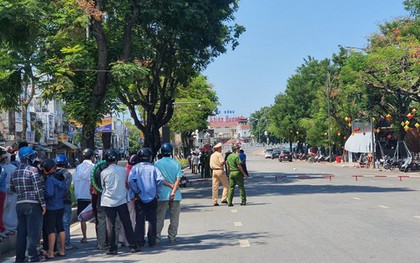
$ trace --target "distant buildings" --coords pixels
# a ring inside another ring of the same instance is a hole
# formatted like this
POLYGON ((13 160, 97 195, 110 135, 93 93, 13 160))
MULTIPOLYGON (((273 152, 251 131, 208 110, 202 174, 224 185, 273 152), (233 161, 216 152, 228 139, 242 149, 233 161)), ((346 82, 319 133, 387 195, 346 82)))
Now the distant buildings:
POLYGON ((236 143, 247 143, 251 142, 253 137, 248 124, 248 119, 243 116, 234 116, 226 115, 224 116, 211 116, 209 119, 209 125, 207 130, 199 133, 198 134, 196 142, 196 146, 199 147, 206 143, 210 143, 212 144, 220 142, 227 146, 236 143))
MULTIPOLYGON (((71 158, 75 158, 77 153, 80 149, 80 138, 77 138, 82 124, 79 127, 69 120, 68 116, 63 111, 64 102, 53 100, 47 102, 41 99, 40 95, 36 95, 31 102, 28 108, 28 128, 26 132, 26 140, 35 149, 49 157, 53 157, 58 153, 63 153, 71 158)), ((114 116, 105 116, 101 124, 98 124, 97 132, 98 136, 95 142, 95 148, 102 148, 101 134, 106 133, 110 133, 111 137, 111 147, 118 149, 122 151, 128 149, 128 129, 123 125, 124 117, 114 116)), ((10 111, 8 112, 0 112, 0 146, 14 145, 23 138, 22 119, 20 112, 10 111)))

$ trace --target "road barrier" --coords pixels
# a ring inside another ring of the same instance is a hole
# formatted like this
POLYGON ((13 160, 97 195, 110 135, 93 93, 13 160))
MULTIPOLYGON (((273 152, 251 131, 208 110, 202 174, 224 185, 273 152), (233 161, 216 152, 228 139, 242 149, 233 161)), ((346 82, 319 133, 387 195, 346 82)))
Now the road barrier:
POLYGON ((323 179, 327 178, 331 181, 334 176, 335 175, 328 174, 324 174, 326 175, 283 175, 265 176, 253 176, 249 178, 253 178, 259 179, 264 178, 274 178, 276 182, 280 179, 288 178, 299 179, 323 179))
POLYGON ((381 175, 352 175, 353 179, 354 177, 356 182, 360 178, 366 177, 371 178, 399 178, 400 182, 401 181, 405 178, 420 178, 420 176, 416 176, 400 175, 393 176, 381 175))

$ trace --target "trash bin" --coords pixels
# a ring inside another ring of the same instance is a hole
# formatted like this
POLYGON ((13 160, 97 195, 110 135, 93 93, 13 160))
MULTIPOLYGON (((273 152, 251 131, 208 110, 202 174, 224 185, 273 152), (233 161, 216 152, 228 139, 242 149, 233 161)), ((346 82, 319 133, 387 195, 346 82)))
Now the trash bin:
POLYGON ((341 156, 336 156, 336 163, 341 163, 341 156))

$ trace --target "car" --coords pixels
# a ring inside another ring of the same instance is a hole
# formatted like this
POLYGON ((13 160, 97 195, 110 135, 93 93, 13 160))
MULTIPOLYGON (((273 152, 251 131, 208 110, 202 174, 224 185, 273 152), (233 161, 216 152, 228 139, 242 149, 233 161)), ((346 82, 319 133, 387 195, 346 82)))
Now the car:
POLYGON ((264 154, 265 159, 270 158, 272 158, 273 149, 266 149, 265 152, 265 156, 264 154))
POLYGON ((279 162, 287 161, 292 162, 292 156, 291 152, 286 150, 282 150, 278 158, 279 162))
POLYGON ((276 148, 274 149, 273 150, 272 155, 272 159, 274 159, 279 158, 280 152, 281 154, 281 149, 276 148))

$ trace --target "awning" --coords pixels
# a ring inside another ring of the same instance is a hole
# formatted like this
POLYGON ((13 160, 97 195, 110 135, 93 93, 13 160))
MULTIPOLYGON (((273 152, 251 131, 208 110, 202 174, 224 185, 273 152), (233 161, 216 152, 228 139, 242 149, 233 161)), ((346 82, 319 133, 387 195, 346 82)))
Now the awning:
POLYGON ((52 152, 52 151, 51 149, 38 144, 33 146, 35 150, 47 152, 52 152))
POLYGON ((235 139, 233 138, 229 140, 222 145, 226 146, 229 146, 235 143, 235 139))
POLYGON ((362 153, 366 153, 373 152, 372 141, 372 133, 370 132, 366 132, 364 133, 355 133, 348 138, 345 144, 345 150, 350 151, 348 152, 362 153))
POLYGON ((64 145, 73 150, 77 150, 78 148, 77 146, 73 145, 73 144, 66 141, 60 141, 58 142, 64 145))

